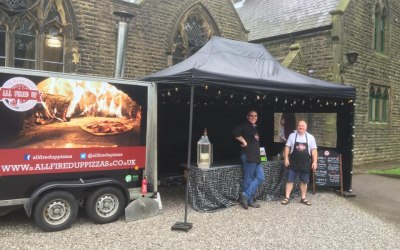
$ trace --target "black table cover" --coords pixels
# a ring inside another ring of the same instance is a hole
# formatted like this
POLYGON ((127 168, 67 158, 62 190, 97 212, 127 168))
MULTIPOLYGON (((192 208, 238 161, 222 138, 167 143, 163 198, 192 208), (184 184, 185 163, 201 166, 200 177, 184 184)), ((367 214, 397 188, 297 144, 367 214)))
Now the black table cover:
MULTIPOLYGON (((242 190, 243 173, 241 165, 226 165, 224 166, 218 166, 207 168, 200 168, 196 166, 191 166, 189 169, 189 201, 194 210, 204 212, 212 212, 238 204, 237 201, 239 194, 242 190)), ((287 170, 283 167, 283 161, 272 161, 263 163, 263 165, 265 176, 265 180, 259 187, 255 195, 255 199, 258 200, 272 201, 280 199, 284 196, 286 181, 286 174, 287 170)), ((294 193, 299 191, 297 183, 294 188, 294 193)))

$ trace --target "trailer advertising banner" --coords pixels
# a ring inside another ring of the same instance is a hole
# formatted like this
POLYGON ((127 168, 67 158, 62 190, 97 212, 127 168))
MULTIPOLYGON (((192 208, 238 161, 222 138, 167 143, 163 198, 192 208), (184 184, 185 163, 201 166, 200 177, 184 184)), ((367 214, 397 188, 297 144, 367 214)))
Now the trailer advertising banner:
POLYGON ((120 84, 90 80, 68 79, 55 77, 21 76, 10 74, 0 74, 0 176, 30 175, 34 174, 63 173, 110 170, 133 169, 137 170, 145 167, 146 153, 147 86, 120 84))

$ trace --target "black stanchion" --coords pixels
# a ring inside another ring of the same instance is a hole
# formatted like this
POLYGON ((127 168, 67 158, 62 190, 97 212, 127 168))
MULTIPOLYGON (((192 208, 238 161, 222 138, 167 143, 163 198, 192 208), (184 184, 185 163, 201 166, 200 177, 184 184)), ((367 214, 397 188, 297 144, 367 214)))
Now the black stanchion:
POLYGON ((186 181, 185 202, 185 210, 184 221, 182 222, 176 222, 171 228, 171 230, 178 230, 187 232, 193 227, 193 223, 189 223, 187 220, 188 214, 188 207, 189 185, 190 168, 191 154, 191 148, 192 134, 193 112, 194 92, 194 88, 193 81, 192 79, 191 86, 191 91, 190 106, 189 127, 188 149, 187 167, 188 169, 186 181))
POLYGON ((171 230, 178 230, 187 232, 193 227, 193 223, 189 223, 187 220, 188 214, 188 189, 189 173, 190 169, 188 166, 188 176, 186 181, 186 185, 185 204, 185 210, 184 221, 182 222, 176 222, 171 228, 171 230))

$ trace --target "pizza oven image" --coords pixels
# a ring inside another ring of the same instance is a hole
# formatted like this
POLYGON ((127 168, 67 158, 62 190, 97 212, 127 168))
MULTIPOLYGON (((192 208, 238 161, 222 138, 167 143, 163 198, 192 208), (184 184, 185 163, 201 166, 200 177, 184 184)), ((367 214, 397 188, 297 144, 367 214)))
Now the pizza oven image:
POLYGON ((23 123, 19 126, 21 130, 18 134, 18 138, 14 141, 15 147, 46 148, 67 148, 100 147, 133 146, 139 144, 141 117, 141 106, 127 94, 120 90, 115 86, 106 82, 99 82, 58 78, 51 77, 39 82, 37 86, 41 94, 41 98, 42 102, 38 102, 34 108, 24 113, 23 123), (129 140, 125 140, 128 136, 129 140))

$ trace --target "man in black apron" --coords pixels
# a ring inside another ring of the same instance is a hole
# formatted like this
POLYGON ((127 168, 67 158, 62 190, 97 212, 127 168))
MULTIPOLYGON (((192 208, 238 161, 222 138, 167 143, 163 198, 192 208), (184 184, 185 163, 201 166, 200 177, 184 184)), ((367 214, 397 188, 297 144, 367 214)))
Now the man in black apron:
POLYGON ((310 171, 311 170, 315 171, 317 167, 317 147, 316 142, 314 136, 306 132, 307 128, 307 125, 305 121, 299 121, 297 128, 297 131, 291 134, 288 139, 284 151, 284 165, 288 168, 288 172, 285 196, 281 203, 284 205, 288 204, 290 199, 290 195, 293 188, 293 184, 298 175, 300 179, 300 183, 301 203, 307 205, 311 205, 311 202, 306 199, 307 187, 309 181, 310 171))

